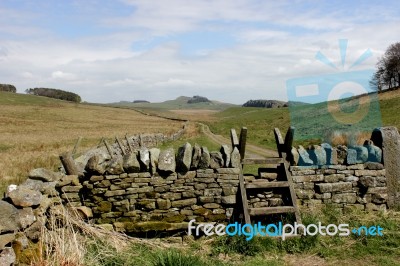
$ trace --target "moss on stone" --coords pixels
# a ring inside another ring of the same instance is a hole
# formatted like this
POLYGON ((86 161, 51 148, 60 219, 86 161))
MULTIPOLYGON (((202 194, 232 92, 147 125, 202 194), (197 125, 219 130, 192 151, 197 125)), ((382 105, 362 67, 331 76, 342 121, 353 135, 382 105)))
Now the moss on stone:
POLYGON ((116 228, 124 228, 124 231, 131 233, 138 233, 152 231, 165 231, 183 229, 187 228, 187 223, 172 223, 157 221, 150 221, 146 222, 140 222, 136 223, 132 222, 117 223, 113 223, 116 228))
POLYGON ((220 222, 226 220, 226 215, 224 214, 211 214, 206 217, 207 221, 214 222, 220 222))
POLYGON ((112 208, 112 203, 107 201, 104 201, 100 202, 97 208, 98 211, 103 213, 108 212, 110 212, 112 208))
POLYGON ((186 216, 184 215, 178 214, 180 215, 175 215, 168 217, 163 218, 163 221, 173 223, 183 222, 185 220, 186 216))
POLYGON ((200 208, 195 210, 194 209, 194 214, 198 215, 207 216, 212 213, 212 211, 208 209, 204 208, 200 208))

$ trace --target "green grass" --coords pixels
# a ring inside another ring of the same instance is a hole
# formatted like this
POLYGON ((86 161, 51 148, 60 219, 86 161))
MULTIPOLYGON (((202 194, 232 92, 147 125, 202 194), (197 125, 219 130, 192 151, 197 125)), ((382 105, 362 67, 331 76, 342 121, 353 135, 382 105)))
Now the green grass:
POLYGON ((131 103, 127 102, 113 103, 109 105, 114 106, 118 106, 138 108, 142 108, 165 109, 170 110, 185 109, 199 109, 218 110, 222 110, 234 106, 233 104, 218 102, 219 101, 204 102, 188 104, 187 102, 190 97, 181 96, 175 99, 157 103, 131 103))
POLYGON ((67 102, 60 100, 46 97, 24 94, 14 93, 4 92, 0 92, 0 105, 28 105, 49 106, 57 106, 57 105, 61 106, 65 104, 67 102))
MULTIPOLYGON (((214 114, 218 121, 210 122, 204 121, 214 133, 222 135, 229 138, 229 133, 231 128, 235 128, 238 133, 241 127, 248 127, 248 142, 253 144, 272 149, 276 149, 273 131, 275 127, 279 128, 284 136, 291 123, 289 111, 289 108, 280 108, 274 109, 242 107, 233 107, 214 114)), ((324 104, 308 105, 297 111, 302 118, 301 128, 296 128, 295 137, 300 139, 302 134, 315 128, 322 129, 323 133, 338 129, 345 130, 348 126, 342 123, 341 128, 337 127, 338 123, 333 121, 330 114, 327 110, 325 102, 324 104), (331 127, 332 123, 336 126, 332 129, 331 127), (308 115, 302 116, 301 112, 308 115)), ((400 120, 398 114, 398 110, 400 110, 400 90, 390 92, 390 98, 384 93, 379 95, 385 96, 379 101, 382 121, 383 126, 395 126, 400 129, 400 120)), ((320 143, 320 140, 312 139, 308 141, 296 141, 295 145, 302 144, 306 145, 314 143, 320 143)), ((372 131, 373 127, 367 131, 372 131)))
POLYGON ((285 130, 290 123, 288 109, 286 108, 269 109, 263 108, 241 107, 234 107, 215 114, 219 120, 219 121, 207 123, 213 133, 222 135, 229 138, 229 133, 231 128, 235 128, 239 134, 241 127, 248 127, 248 133, 247 137, 249 142, 260 146, 275 149, 275 142, 273 134, 273 129, 278 126, 281 130, 285 130))
POLYGON ((193 147, 195 143, 200 144, 198 145, 207 147, 210 152, 213 151, 219 151, 221 147, 221 144, 211 141, 208 137, 201 133, 200 134, 201 131, 199 127, 199 125, 195 125, 195 129, 196 133, 192 136, 188 136, 191 135, 187 133, 182 136, 179 140, 165 142, 159 145, 158 148, 163 149, 169 148, 173 147, 177 153, 178 148, 182 146, 187 142, 189 142, 193 147))
POLYGON ((248 257, 255 256, 261 256, 265 254, 278 258, 273 265, 280 265, 279 262, 289 254, 293 256, 310 257, 315 256, 329 264, 339 261, 344 264, 363 265, 365 261, 369 261, 369 265, 399 265, 400 257, 400 236, 399 213, 367 213, 359 211, 343 214, 332 205, 326 205, 318 212, 303 212, 302 215, 303 224, 316 224, 320 222, 324 225, 331 224, 348 223, 350 229, 362 225, 368 226, 379 225, 384 229, 384 236, 356 236, 352 235, 343 237, 339 236, 303 236, 284 240, 262 237, 255 237, 251 241, 247 241, 242 237, 219 237, 212 245, 214 257, 221 253, 226 254, 239 254, 246 257, 242 259, 244 265, 251 261, 248 257))
POLYGON ((202 135, 201 136, 186 138, 185 137, 180 139, 176 141, 169 141, 164 143, 159 146, 160 149, 170 148, 171 147, 175 149, 175 151, 177 151, 179 147, 183 146, 186 142, 189 142, 193 147, 195 143, 200 144, 198 145, 207 147, 210 152, 213 151, 219 151, 221 147, 221 145, 211 141, 206 136, 202 135))

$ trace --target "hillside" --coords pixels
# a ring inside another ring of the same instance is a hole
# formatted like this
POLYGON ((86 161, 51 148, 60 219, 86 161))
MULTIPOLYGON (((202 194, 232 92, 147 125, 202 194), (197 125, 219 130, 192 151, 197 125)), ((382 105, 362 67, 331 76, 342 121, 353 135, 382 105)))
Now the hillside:
POLYGON ((243 107, 254 107, 271 108, 276 108, 287 107, 287 102, 275 100, 264 100, 260 99, 258 100, 250 100, 243 104, 243 107))
POLYGON ((53 169, 59 165, 58 155, 63 152, 72 150, 77 139, 82 135, 83 139, 80 147, 80 151, 97 145, 103 136, 113 142, 115 136, 123 137, 126 133, 131 134, 150 132, 172 133, 182 126, 181 122, 176 122, 154 117, 146 116, 132 110, 74 103, 38 96, 0 92, 0 178, 1 182, 0 193, 9 183, 17 183, 20 178, 25 177, 32 168, 42 167, 53 169))
MULTIPOLYGON (((203 121, 209 125, 213 133, 229 137, 229 129, 234 128, 238 129, 244 126, 248 128, 248 136, 250 143, 270 148, 275 148, 275 142, 273 134, 273 128, 277 127, 281 129, 282 133, 285 133, 290 124, 289 108, 270 108, 240 107, 233 107, 217 113, 213 115, 215 119, 214 121, 203 121)), ((383 126, 395 126, 400 129, 400 119, 398 115, 398 110, 400 110, 400 90, 395 91, 390 91, 379 94, 379 100, 383 126)), ((326 119, 329 115, 326 109, 326 103, 323 104, 307 105, 307 109, 315 110, 312 117, 304 117, 303 128, 330 127, 329 123, 326 123, 326 119)), ((363 96, 359 99, 355 99, 364 103, 363 96)), ((301 130, 297 129, 297 134, 301 134, 301 130)))
POLYGON ((193 97, 181 96, 173 100, 170 100, 158 103, 129 103, 125 102, 115 103, 109 104, 112 106, 128 107, 139 108, 164 109, 168 110, 189 109, 198 109, 219 110, 223 110, 236 105, 212 100, 208 101, 189 103, 190 100, 193 100, 193 97))

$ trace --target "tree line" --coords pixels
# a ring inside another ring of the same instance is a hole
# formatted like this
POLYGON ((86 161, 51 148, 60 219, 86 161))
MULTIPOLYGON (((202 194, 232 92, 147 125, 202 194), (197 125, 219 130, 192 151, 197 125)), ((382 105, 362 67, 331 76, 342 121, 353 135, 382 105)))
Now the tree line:
POLYGON ((16 93, 16 91, 17 91, 15 86, 10 84, 0 84, 0 91, 9 92, 16 93))
POLYGON ((391 44, 387 49, 382 57, 378 61, 377 66, 376 64, 377 69, 371 80, 370 85, 378 91, 382 91, 387 89, 391 90, 392 89, 396 89, 400 88, 400 42, 396 42, 398 43, 391 44))
POLYGON ((80 103, 82 101, 80 96, 77 94, 70 92, 57 89, 47 88, 30 88, 25 91, 28 94, 53 98, 63 100, 80 103))

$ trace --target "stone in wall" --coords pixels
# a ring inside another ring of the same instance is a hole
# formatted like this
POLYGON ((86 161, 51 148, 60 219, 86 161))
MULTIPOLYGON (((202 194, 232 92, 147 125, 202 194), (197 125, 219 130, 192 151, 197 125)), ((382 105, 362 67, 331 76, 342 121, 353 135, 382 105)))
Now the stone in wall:
POLYGON ((337 152, 336 148, 333 148, 330 144, 326 143, 322 143, 321 146, 325 151, 326 155, 326 164, 329 165, 336 165, 338 162, 337 156, 337 152))
POLYGON ((210 164, 210 155, 208 149, 208 148, 203 146, 201 149, 201 155, 200 160, 198 165, 199 169, 205 169, 209 168, 210 164))
POLYGON ((158 162, 160 153, 160 149, 156 148, 151 148, 150 151, 150 170, 152 174, 156 173, 158 166, 158 162))
POLYGON ((200 161, 201 155, 201 148, 196 142, 195 145, 193 147, 193 153, 192 158, 191 169, 197 169, 200 161))
POLYGON ((295 147, 292 147, 290 153, 291 151, 291 157, 289 157, 293 160, 290 163, 295 166, 298 165, 300 157, 299 153, 295 147))
POLYGON ((366 162, 368 159, 368 150, 366 147, 362 146, 352 146, 348 148, 347 153, 347 161, 346 159, 347 164, 351 165, 354 164, 358 164, 366 162))
POLYGON ((34 170, 30 171, 29 175, 28 175, 30 179, 39 180, 46 182, 57 181, 61 178, 61 174, 60 173, 56 173, 46 169, 42 168, 38 168, 36 169, 32 169, 34 170))
POLYGON ((227 145, 222 145, 220 151, 222 155, 224 162, 223 168, 224 167, 229 167, 230 163, 231 153, 232 152, 231 148, 227 145))
POLYGON ((210 168, 215 169, 219 168, 224 167, 224 160, 222 155, 221 152, 218 152, 214 151, 210 153, 210 168))
POLYGON ((117 156, 113 158, 112 158, 109 163, 106 169, 106 173, 112 175, 117 175, 123 173, 124 173, 123 163, 123 159, 122 156, 117 156))
POLYGON ((175 153, 173 148, 168 148, 168 149, 161 151, 159 156, 158 167, 159 170, 164 173, 170 173, 175 172, 176 164, 175 157, 175 153))
POLYGON ((314 163, 310 158, 310 157, 307 151, 303 146, 299 145, 298 149, 299 157, 299 165, 304 166, 309 165, 313 165, 314 163))
POLYGON ((231 158, 230 167, 235 168, 239 168, 241 163, 241 159, 239 150, 235 147, 232 152, 231 154, 231 158))
POLYGON ((104 174, 105 170, 105 168, 104 164, 101 164, 100 157, 99 155, 93 155, 88 161, 84 169, 87 173, 95 174, 96 175, 100 175, 104 174))
POLYGON ((326 165, 327 163, 327 157, 325 149, 318 145, 312 145, 310 150, 309 151, 309 157, 313 162, 314 165, 326 165))
POLYGON ((382 151, 379 147, 375 146, 372 140, 366 140, 364 143, 364 147, 366 147, 368 151, 368 161, 371 162, 381 163, 382 161, 382 151))
POLYGON ((186 143, 178 149, 177 160, 177 171, 180 172, 185 173, 189 171, 191 166, 192 162, 193 149, 190 143, 186 142, 188 143, 186 143))
POLYGON ((141 168, 139 161, 137 157, 137 152, 134 152, 124 155, 123 160, 123 168, 126 173, 136 173, 140 172, 140 168, 141 168))
POLYGON ((141 171, 144 172, 149 171, 150 165, 150 153, 148 149, 144 147, 142 147, 139 151, 139 162, 141 166, 141 171))

